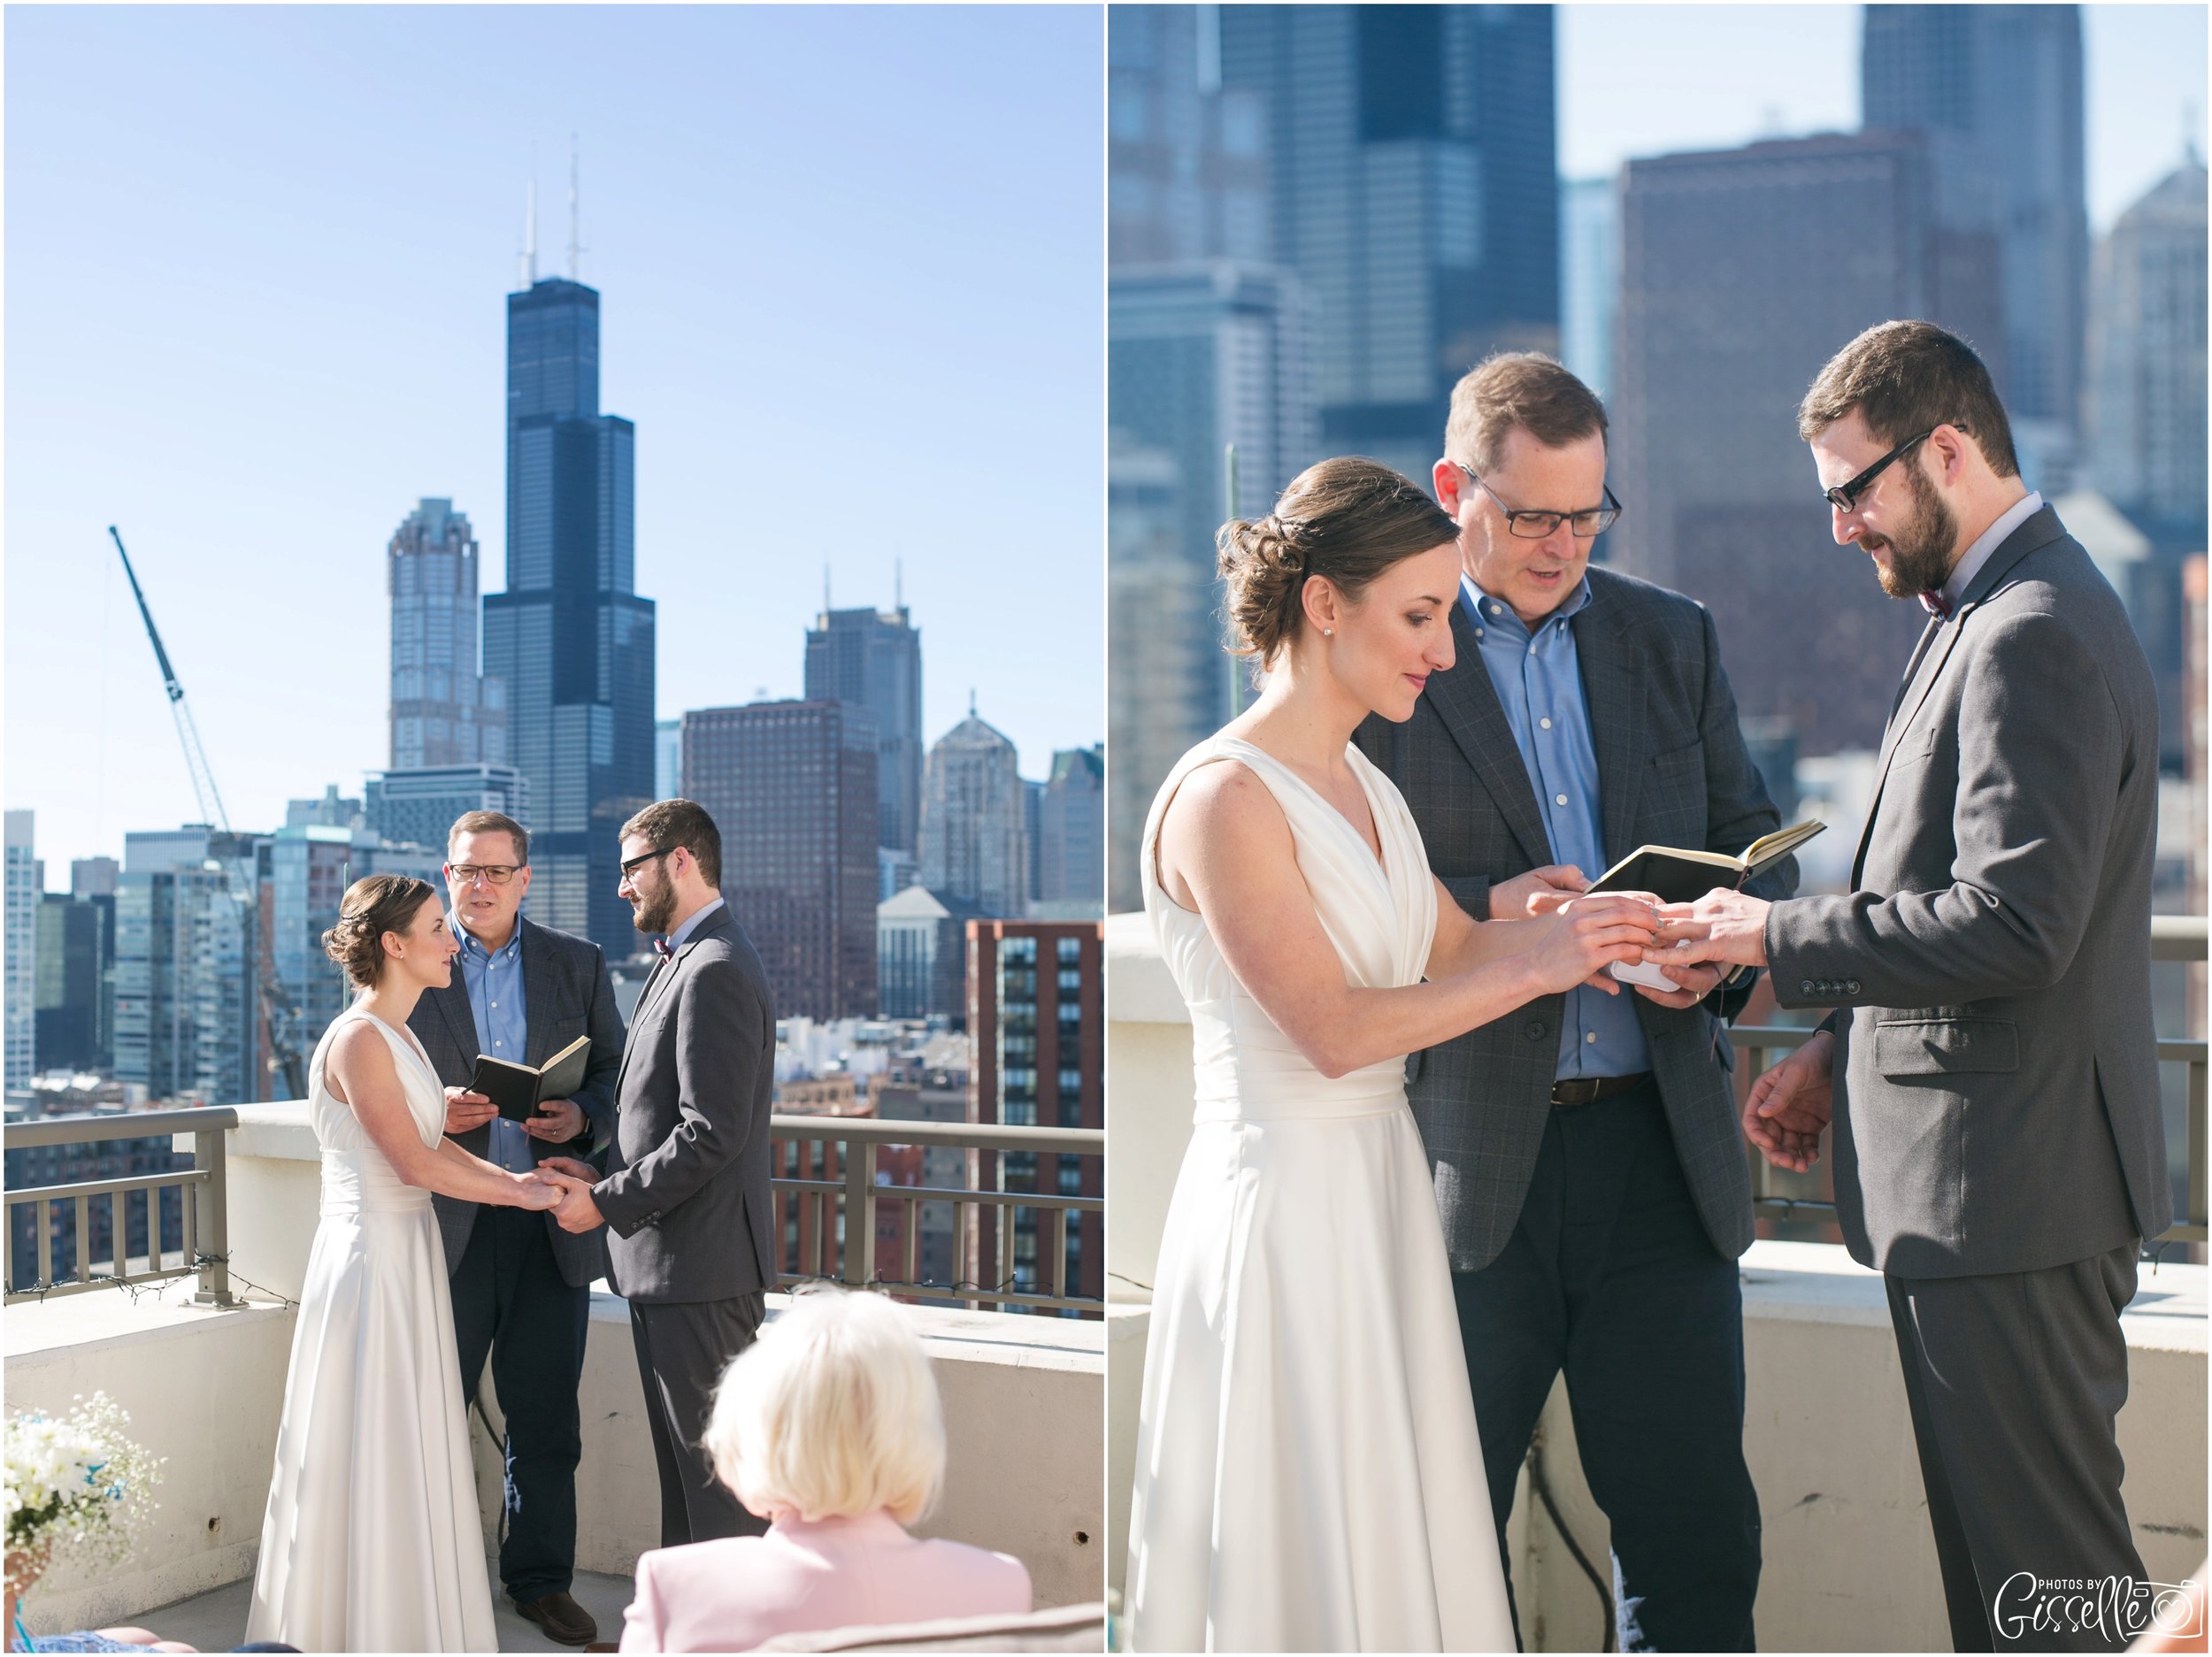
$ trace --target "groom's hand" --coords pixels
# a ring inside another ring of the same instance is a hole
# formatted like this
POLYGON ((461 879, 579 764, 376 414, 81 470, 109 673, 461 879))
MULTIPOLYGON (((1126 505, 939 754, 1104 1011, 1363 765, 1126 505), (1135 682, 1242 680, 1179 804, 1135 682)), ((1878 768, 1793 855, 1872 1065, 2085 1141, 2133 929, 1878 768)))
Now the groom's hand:
POLYGON ((558 1186, 562 1193, 553 1218, 566 1231, 580 1234, 605 1224, 590 1194, 596 1178, 581 1178, 556 1164, 565 1164, 570 1169, 585 1166, 565 1158, 552 1158, 538 1164, 538 1174, 558 1186))
POLYGON ((1494 920, 1530 918, 1551 912, 1566 900, 1586 891, 1590 881, 1573 865, 1542 866, 1490 886, 1490 918, 1494 920))
POLYGON ((1833 1036, 1824 1030, 1760 1075, 1752 1084, 1742 1116, 1744 1134, 1770 1164, 1801 1173, 1809 1171, 1819 1157, 1821 1135, 1832 1121, 1833 1036))

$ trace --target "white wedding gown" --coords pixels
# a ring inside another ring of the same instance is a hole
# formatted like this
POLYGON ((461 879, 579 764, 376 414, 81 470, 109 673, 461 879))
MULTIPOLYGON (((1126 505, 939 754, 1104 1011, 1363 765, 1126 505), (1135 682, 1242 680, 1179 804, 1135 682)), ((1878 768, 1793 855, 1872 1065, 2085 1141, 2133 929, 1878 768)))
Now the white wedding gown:
POLYGON ((1435 890, 1417 827, 1395 787, 1352 748, 1347 757, 1363 786, 1384 853, 1380 866, 1358 830, 1296 775, 1247 741, 1217 736, 1187 754, 1164 784, 1143 831, 1143 896, 1159 945, 1191 1011, 1196 1082, 1194 1126, 1165 1222, 1150 1320, 1136 1460, 1126 1599, 1132 1650, 1505 1651, 1515 1646, 1458 1323, 1427 1160, 1404 1097, 1402 1058, 1394 1056, 1331 1081, 1307 1062, 1234 978, 1201 917, 1172 902, 1158 886, 1155 849, 1165 807, 1192 769, 1220 759, 1240 761, 1269 788, 1290 823, 1299 867, 1349 983, 1368 987, 1420 982, 1436 924, 1435 890))
POLYGON ((435 1147, 444 1130, 444 1099, 434 1071, 415 1039, 356 1006, 334 1023, 315 1052, 308 1080, 311 1117, 322 1154, 320 1215, 302 1293, 247 1633, 248 1641, 280 1641, 305 1652, 496 1652, 497 1640, 461 1391, 444 1254, 427 1190, 404 1185, 350 1109, 322 1085, 331 1040, 349 1020, 367 1020, 389 1042, 410 1109, 426 1147, 435 1147))

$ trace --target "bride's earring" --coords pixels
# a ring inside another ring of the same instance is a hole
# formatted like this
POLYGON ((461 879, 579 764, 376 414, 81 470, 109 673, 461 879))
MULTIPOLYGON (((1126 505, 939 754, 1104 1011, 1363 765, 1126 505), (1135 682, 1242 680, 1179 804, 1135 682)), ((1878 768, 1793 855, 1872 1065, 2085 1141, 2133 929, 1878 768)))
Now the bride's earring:
POLYGON ((1333 637, 1333 629, 1325 627, 1322 630, 1325 637, 1333 637))

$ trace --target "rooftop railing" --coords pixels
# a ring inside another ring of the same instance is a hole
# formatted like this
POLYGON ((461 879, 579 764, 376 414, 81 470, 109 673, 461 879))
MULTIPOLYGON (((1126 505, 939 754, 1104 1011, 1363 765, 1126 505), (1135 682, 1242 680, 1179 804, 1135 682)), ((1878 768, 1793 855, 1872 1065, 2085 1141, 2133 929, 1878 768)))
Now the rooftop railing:
MULTIPOLYGON (((1103 1213, 1103 1199, 1042 1192, 878 1184, 878 1150, 888 1145, 1075 1157, 1102 1157, 1103 1131, 780 1115, 771 1118, 771 1141, 829 1142, 843 1147, 841 1178, 775 1178, 772 1188, 795 1205, 799 1248, 777 1287, 826 1279, 907 1295, 1009 1309, 1102 1311, 1103 1299, 1070 1293, 1067 1241, 1073 1216, 1103 1213), (986 1209, 1000 1214, 986 1276, 975 1282, 926 1282, 919 1262, 924 1205, 950 1204, 957 1258, 965 1260, 972 1224, 986 1209), (1016 1266, 1017 1215, 1026 1209, 1051 1236, 1049 1287, 1025 1285, 1016 1266), (885 1202, 904 1206, 901 1276, 878 1270, 877 1216, 885 1202)), ((170 1171, 10 1190, 5 1194, 6 1302, 168 1282, 197 1274, 194 1303, 231 1308, 243 1303, 231 1289, 227 1199, 227 1135, 240 1124, 236 1108, 63 1116, 5 1124, 4 1146, 12 1150, 192 1134, 193 1165, 170 1171), (33 1208, 36 1279, 16 1288, 15 1213, 33 1208), (53 1245, 55 1213, 64 1204, 74 1210, 73 1271, 58 1277, 53 1245), (174 1189, 183 1207, 182 1251, 161 1249, 162 1193, 174 1189), (149 1253, 134 1259, 121 1245, 132 1201, 145 1203, 149 1253), (108 1202, 114 1258, 91 1260, 92 1204, 108 1202)))
MULTIPOLYGON (((2207 1188, 2208 1041, 2160 1039, 2156 1044, 2159 1062, 2186 1065, 2187 1185, 2184 1216, 2151 1244, 2205 1243, 2208 1237, 2207 1188)), ((1756 1216, 1786 1222, 1834 1223, 1838 1215, 1833 1201, 1793 1193, 1823 1177, 1818 1174, 1796 1175, 1771 1167, 1755 1147, 1747 1147, 1756 1216)), ((2153 962, 2204 963, 2208 955, 2207 917, 2199 916, 2154 916, 2151 954, 2153 962)), ((1812 1028, 1770 1026, 1733 1026, 1728 1033, 1735 1048, 1747 1056, 1746 1084, 1755 1080, 1773 1061, 1772 1055, 1795 1049, 1816 1033, 1812 1028)))

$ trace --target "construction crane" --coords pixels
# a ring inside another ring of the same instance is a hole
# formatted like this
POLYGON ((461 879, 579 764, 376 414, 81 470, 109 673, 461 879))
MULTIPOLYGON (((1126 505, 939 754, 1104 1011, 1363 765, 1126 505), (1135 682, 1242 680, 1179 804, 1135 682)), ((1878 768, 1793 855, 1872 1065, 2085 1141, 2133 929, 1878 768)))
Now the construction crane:
POLYGON ((294 1036, 298 1014, 275 970, 272 941, 259 923, 257 882, 229 823, 182 687, 173 667, 117 527, 109 526, 160 669, 200 810, 205 820, 222 833, 228 855, 220 860, 227 872, 231 898, 249 909, 257 939, 259 995, 271 1055, 270 1068, 283 1076, 288 1098, 303 1098, 306 1091, 303 1070, 294 1036))

